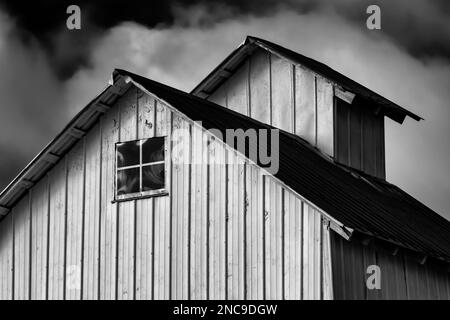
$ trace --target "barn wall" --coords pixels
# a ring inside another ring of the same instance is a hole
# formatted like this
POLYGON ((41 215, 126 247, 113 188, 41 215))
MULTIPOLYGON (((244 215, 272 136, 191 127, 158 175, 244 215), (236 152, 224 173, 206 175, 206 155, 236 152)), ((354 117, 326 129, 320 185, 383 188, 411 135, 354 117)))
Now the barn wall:
POLYGON ((384 115, 380 114, 376 115, 374 110, 363 105, 363 102, 356 102, 351 105, 339 99, 336 99, 336 112, 335 157, 338 162, 381 178, 385 179, 385 158, 384 125, 384 115))
POLYGON ((295 299, 331 299, 332 295, 329 230, 322 215, 272 178, 217 140, 207 141, 204 131, 153 98, 132 87, 70 151, 67 155, 16 204, 9 215, 0 222, 0 298, 5 299, 295 299), (163 135, 173 137, 169 154, 174 160, 182 158, 192 162, 173 161, 165 174, 169 177, 168 196, 113 203, 115 142, 163 135), (184 135, 177 129, 183 129, 193 134, 184 135), (226 165, 218 160, 229 159, 226 165))
POLYGON ((304 69, 262 49, 259 49, 251 55, 235 73, 208 98, 211 101, 289 132, 297 134, 329 155, 334 157, 334 115, 333 104, 334 92, 333 85, 323 77, 314 74, 308 70, 304 69))
POLYGON ((430 259, 423 264, 418 263, 423 258, 404 250, 396 251, 395 247, 378 242, 370 242, 365 245, 358 239, 348 241, 331 231, 332 260, 334 299, 371 300, 416 299, 450 300, 450 273, 447 268, 430 259), (369 290, 366 286, 366 281, 369 275, 365 273, 369 265, 379 265, 381 272, 381 289, 369 290))

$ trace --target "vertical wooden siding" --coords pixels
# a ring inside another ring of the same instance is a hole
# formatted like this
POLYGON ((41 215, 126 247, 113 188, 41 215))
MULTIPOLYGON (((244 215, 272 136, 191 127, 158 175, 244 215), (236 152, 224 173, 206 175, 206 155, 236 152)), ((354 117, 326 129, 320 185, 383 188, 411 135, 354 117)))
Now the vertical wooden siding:
POLYGON ((30 272, 31 268, 30 261, 30 249, 31 245, 30 240, 31 232, 30 228, 31 224, 31 220, 29 200, 29 193, 15 206, 10 214, 12 215, 14 223, 14 239, 11 240, 14 242, 14 270, 13 274, 14 286, 14 299, 20 300, 29 299, 30 297, 30 288, 31 284, 30 279, 30 272))
POLYGON ((192 124, 157 100, 132 87, 101 119, 90 131, 13 209, 9 216, 1 222, 0 261, 0 298, 9 299, 58 299, 311 299, 332 298, 331 273, 328 230, 320 213, 301 201, 298 197, 233 150, 225 147, 222 142, 210 138, 197 126, 192 124), (166 155, 174 159, 166 173, 169 178, 169 196, 113 203, 115 142, 155 136, 175 136, 166 155), (174 160, 180 158, 191 160, 192 164, 174 160), (222 165, 227 157, 228 165, 222 165))
POLYGON ((329 155, 334 157, 334 109, 333 105, 334 91, 332 84, 326 79, 283 59, 262 49, 259 49, 249 57, 231 78, 218 88, 208 99, 236 111, 289 132, 297 134, 329 155))
POLYGON ((339 99, 336 99, 336 145, 335 150, 336 154, 335 158, 341 163, 352 167, 383 179, 385 178, 384 116, 382 115, 375 115, 376 112, 357 103, 351 105, 339 99))
POLYGON ((67 162, 64 158, 49 174, 49 182, 50 196, 49 213, 50 223, 49 227, 48 276, 48 299, 55 300, 63 299, 65 287, 65 255, 66 249, 65 245, 66 215, 66 202, 67 162))
MULTIPOLYGON (((153 284, 153 274, 154 266, 153 259, 154 247, 155 219, 154 200, 153 198, 136 201, 136 229, 135 233, 136 237, 135 254, 135 298, 139 300, 153 299, 154 295, 153 284)), ((155 137, 156 100, 149 96, 138 93, 137 110, 138 117, 137 128, 138 139, 155 137)))
POLYGON ((14 239, 13 234, 13 222, 12 215, 8 215, 0 224, 0 300, 8 300, 12 299, 13 295, 13 243, 14 239))
POLYGON ((33 188, 31 200, 31 220, 32 224, 31 231, 31 278, 31 299, 36 300, 41 300, 46 299, 47 293, 47 258, 48 222, 48 179, 47 177, 40 180, 40 182, 33 188))
POLYGON ((101 166, 100 162, 101 154, 101 129, 99 123, 86 135, 85 150, 85 178, 84 222, 83 224, 84 228, 82 236, 83 246, 83 253, 82 257, 83 261, 82 268, 82 299, 91 300, 98 298, 99 274, 99 255, 100 217, 99 213, 100 203, 100 174, 101 166))
POLYGON ((335 299, 379 300, 406 299, 416 300, 421 299, 439 299, 446 300, 450 299, 450 274, 446 267, 439 266, 435 261, 429 260, 424 264, 419 263, 420 257, 409 252, 401 250, 395 252, 395 248, 384 246, 379 243, 370 242, 367 246, 358 240, 348 241, 331 231, 333 283, 335 299), (365 284, 368 277, 367 268, 370 264, 380 266, 381 274, 381 290, 369 290, 365 284))

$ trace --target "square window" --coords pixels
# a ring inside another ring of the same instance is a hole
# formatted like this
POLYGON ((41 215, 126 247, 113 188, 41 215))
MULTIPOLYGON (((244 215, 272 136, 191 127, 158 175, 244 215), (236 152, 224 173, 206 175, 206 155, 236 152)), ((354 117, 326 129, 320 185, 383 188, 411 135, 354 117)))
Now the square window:
POLYGON ((166 193, 166 174, 165 176, 166 162, 165 155, 166 141, 165 137, 157 137, 147 139, 117 143, 116 146, 116 192, 115 190, 116 200, 122 200, 166 193))

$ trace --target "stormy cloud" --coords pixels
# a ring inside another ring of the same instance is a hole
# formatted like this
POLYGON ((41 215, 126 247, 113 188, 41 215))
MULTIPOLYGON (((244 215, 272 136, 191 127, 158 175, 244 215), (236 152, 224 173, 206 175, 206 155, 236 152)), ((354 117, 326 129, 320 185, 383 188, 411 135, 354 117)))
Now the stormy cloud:
POLYGON ((419 0, 345 0, 341 1, 323 0, 251 0, 244 1, 236 0, 178 0, 156 1, 130 0, 125 3, 118 0, 76 1, 82 9, 83 19, 83 29, 69 34, 64 29, 67 17, 66 8, 73 2, 68 0, 54 1, 39 0, 33 1, 18 0, 14 1, 1 0, 0 9, 12 16, 18 28, 14 34, 27 44, 37 39, 51 60, 53 69, 60 79, 70 78, 79 68, 90 67, 89 49, 99 36, 111 28, 125 22, 132 22, 150 28, 166 28, 182 22, 176 16, 177 8, 202 7, 207 8, 208 15, 197 21, 198 26, 206 27, 244 15, 265 17, 282 8, 302 15, 314 12, 333 11, 348 20, 360 25, 364 24, 367 17, 364 10, 371 4, 379 5, 383 14, 383 32, 413 55, 421 59, 436 58, 450 59, 450 42, 443 39, 450 39, 450 2, 442 0, 427 1, 419 0))

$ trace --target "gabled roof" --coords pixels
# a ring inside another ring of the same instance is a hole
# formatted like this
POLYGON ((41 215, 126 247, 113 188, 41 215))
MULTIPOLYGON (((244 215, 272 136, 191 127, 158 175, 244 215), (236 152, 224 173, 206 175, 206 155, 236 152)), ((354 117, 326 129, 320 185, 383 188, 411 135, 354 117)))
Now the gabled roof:
MULTIPOLYGON (((335 163, 300 137, 280 130, 279 159, 279 170, 274 176, 307 200, 344 225, 361 233, 377 237, 423 254, 450 262, 450 222, 422 204, 397 187, 384 181, 345 168, 335 163)), ((87 131, 95 122, 96 113, 100 106, 107 108, 103 101, 113 101, 124 92, 131 83, 156 96, 192 120, 202 122, 202 126, 207 129, 217 129, 223 132, 227 129, 271 129, 272 127, 248 117, 195 96, 123 70, 114 70, 114 86, 109 87, 86 107, 63 131, 58 137, 64 137, 78 126, 87 131)), ((60 143, 60 138, 56 138, 0 195, 0 204, 10 203, 10 207, 15 204, 7 199, 17 199, 25 192, 20 182, 23 177, 28 177, 34 168, 42 168, 40 177, 52 167, 45 165, 47 152, 56 148, 60 143)), ((59 154, 60 158, 70 149, 69 145, 59 154)))
POLYGON ((269 41, 250 36, 248 36, 243 44, 236 49, 203 80, 192 90, 192 93, 201 97, 206 97, 230 77, 240 66, 242 62, 258 48, 261 48, 292 62, 294 64, 303 66, 333 82, 347 91, 349 91, 381 108, 380 112, 395 121, 402 123, 407 115, 417 121, 424 120, 421 117, 407 110, 338 72, 322 63, 288 49, 273 43, 269 41))

